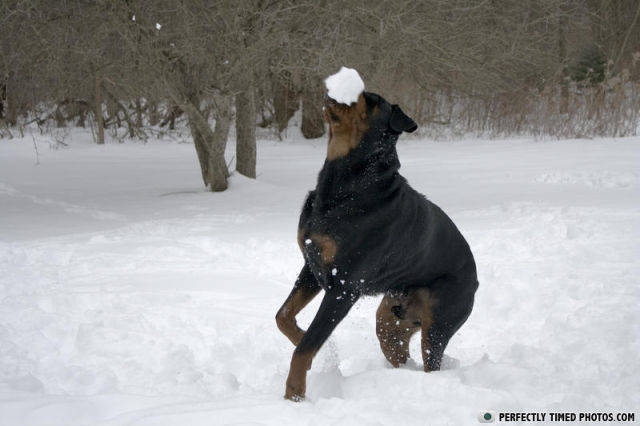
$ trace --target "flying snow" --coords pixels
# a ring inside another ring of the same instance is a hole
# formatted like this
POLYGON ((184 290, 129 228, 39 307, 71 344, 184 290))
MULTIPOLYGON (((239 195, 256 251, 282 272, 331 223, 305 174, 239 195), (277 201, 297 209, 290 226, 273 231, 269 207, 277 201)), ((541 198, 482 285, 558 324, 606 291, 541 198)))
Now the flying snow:
POLYGON ((364 90, 364 83, 357 71, 343 66, 337 73, 330 76, 325 80, 325 84, 328 91, 328 96, 340 103, 349 105, 353 103, 357 102, 359 96, 364 90))

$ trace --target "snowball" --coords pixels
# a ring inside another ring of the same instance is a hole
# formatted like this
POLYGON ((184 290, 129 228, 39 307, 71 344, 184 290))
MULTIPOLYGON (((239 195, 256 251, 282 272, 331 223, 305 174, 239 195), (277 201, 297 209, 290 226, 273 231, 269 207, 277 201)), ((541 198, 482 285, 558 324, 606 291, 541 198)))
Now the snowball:
POLYGON ((330 76, 325 80, 325 84, 328 91, 328 96, 339 103, 350 105, 357 102, 359 96, 364 90, 364 83, 357 71, 343 66, 339 72, 330 76))
POLYGON ((160 23, 156 23, 155 27, 156 27, 157 30, 160 30, 162 27, 160 23))

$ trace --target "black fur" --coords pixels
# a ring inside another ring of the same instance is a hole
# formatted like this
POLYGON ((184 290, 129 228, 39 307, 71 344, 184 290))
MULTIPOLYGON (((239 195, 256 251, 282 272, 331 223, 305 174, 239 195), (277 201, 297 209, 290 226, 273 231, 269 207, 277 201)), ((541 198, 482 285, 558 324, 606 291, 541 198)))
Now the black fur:
POLYGON ((478 284, 474 259, 468 244, 448 216, 438 207, 412 188, 398 172, 400 166, 395 144, 402 131, 412 132, 418 127, 397 105, 391 105, 378 95, 366 93, 368 128, 359 145, 344 157, 326 161, 319 174, 316 188, 308 194, 299 220, 305 264, 295 286, 310 289, 320 287, 326 291, 318 312, 295 351, 301 353, 318 350, 360 296, 375 294, 401 294, 413 287, 428 287, 433 301, 433 324, 429 332, 432 353, 430 369, 439 369, 443 352, 450 338, 469 316, 478 284), (327 235, 336 242, 337 251, 333 262, 325 265, 320 255, 321 249, 310 239, 313 234, 327 235))

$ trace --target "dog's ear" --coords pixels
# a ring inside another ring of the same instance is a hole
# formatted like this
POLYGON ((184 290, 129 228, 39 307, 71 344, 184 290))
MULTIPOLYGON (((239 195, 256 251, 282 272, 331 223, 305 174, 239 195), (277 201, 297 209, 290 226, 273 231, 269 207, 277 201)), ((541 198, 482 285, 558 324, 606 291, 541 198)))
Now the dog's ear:
POLYGON ((401 110, 399 106, 395 105, 392 105, 392 111, 390 121, 390 125, 393 130, 399 133, 404 132, 412 133, 418 128, 417 124, 401 110))

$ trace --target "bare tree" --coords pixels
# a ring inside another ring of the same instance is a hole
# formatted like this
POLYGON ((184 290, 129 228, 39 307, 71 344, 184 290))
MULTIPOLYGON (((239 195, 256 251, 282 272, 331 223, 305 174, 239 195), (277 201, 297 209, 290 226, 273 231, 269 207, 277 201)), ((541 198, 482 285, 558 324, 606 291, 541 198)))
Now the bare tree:
POLYGON ((144 127, 176 122, 181 112, 192 135, 205 186, 214 191, 227 189, 229 173, 225 153, 230 128, 235 121, 237 172, 256 177, 256 116, 262 115, 261 125, 272 125, 279 134, 285 129, 294 113, 302 107, 301 131, 306 138, 320 137, 324 132, 321 111, 324 78, 344 65, 359 69, 369 90, 384 93, 392 102, 401 102, 429 133, 441 131, 503 135, 522 132, 563 136, 636 134, 640 110, 640 5, 611 0, 535 0, 524 2, 449 0, 344 2, 337 0, 306 1, 228 0, 168 0, 84 1, 6 0, 0 3, 0 117, 6 130, 36 121, 39 125, 93 125, 99 144, 125 127, 126 136, 146 138, 144 127))

